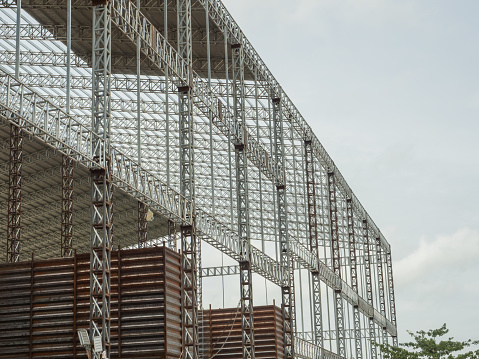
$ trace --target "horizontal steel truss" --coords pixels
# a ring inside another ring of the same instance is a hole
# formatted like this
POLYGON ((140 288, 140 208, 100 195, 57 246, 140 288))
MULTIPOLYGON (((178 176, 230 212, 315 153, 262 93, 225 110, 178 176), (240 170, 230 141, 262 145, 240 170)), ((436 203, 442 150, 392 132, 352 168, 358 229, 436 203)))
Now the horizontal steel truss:
MULTIPOLYGON (((66 75, 58 74, 40 74, 20 73, 20 81, 26 85, 32 87, 66 88, 66 75)), ((62 67, 66 66, 66 61, 58 63, 59 59, 66 59, 65 54, 57 52, 44 52, 22 51, 20 54, 22 58, 27 59, 25 64, 33 66, 43 66, 62 67)), ((142 93, 166 93, 167 82, 164 77, 154 76, 140 78, 140 89, 142 93)), ((113 74, 111 80, 111 87, 112 91, 136 91, 137 87, 137 79, 132 77, 118 74, 113 74)), ((246 99, 268 99, 268 93, 261 87, 257 86, 253 83, 245 82, 244 87, 245 88, 244 95, 246 99)), ((91 89, 91 75, 71 75, 71 89, 83 90, 87 90, 91 89)), ((225 83, 221 81, 212 80, 211 81, 211 92, 223 98, 227 97, 227 89, 225 83)), ((11 66, 15 65, 15 53, 12 51, 2 51, 0 54, 0 63, 11 66)), ((176 90, 176 87, 168 82, 169 90, 176 90)), ((88 64, 82 64, 82 66, 78 65, 77 68, 89 68, 88 64)))
POLYGON ((293 337, 294 346, 295 354, 294 352, 295 358, 308 359, 344 359, 344 357, 329 351, 318 346, 312 343, 297 336, 293 337))
MULTIPOLYGON (((296 336, 302 339, 309 341, 314 342, 314 333, 309 331, 305 332, 296 332, 296 336)), ((336 332, 335 328, 330 330, 323 330, 324 340, 327 341, 332 340, 336 340, 336 332)), ((354 329, 345 329, 345 339, 355 339, 356 334, 354 329)), ((361 339, 369 339, 369 328, 361 328, 361 339)), ((356 359, 356 357, 353 358, 356 359)))
MULTIPOLYGON (((386 326, 390 335, 395 336, 397 335, 395 326, 362 298, 343 280, 337 277, 332 270, 325 265, 322 261, 318 260, 316 267, 304 262, 304 260, 293 252, 293 257, 300 261, 305 267, 311 271, 316 271, 320 268, 318 272, 320 280, 327 284, 330 288, 340 291, 343 298, 352 305, 358 307, 361 313, 368 317, 372 316, 375 323, 379 325, 382 328, 386 326)), ((226 275, 235 275, 240 273, 239 265, 223 266, 202 268, 202 277, 210 277, 226 275)))
MULTIPOLYGON (((24 40, 56 40, 65 41, 67 38, 67 28, 65 24, 55 25, 29 24, 20 24, 20 37, 24 40)), ((92 35, 92 26, 71 26, 71 36, 72 40, 80 40, 91 39, 92 35)), ((14 40, 16 37, 16 24, 0 24, 0 37, 4 39, 10 39, 14 40)), ((192 40, 193 44, 203 44, 206 40, 206 34, 204 28, 192 28, 192 40)), ((177 40, 177 28, 168 28, 168 41, 174 44, 177 40)), ((223 35, 221 32, 221 40, 219 41, 210 40, 210 45, 223 45, 223 35)))
MULTIPOLYGON (((99 142, 103 141, 88 128, 75 120, 74 116, 68 115, 60 109, 56 107, 32 90, 16 80, 10 75, 0 70, 0 118, 5 121, 18 123, 26 133, 36 137, 53 148, 60 153, 66 154, 86 168, 90 168, 94 161, 91 150, 91 139, 96 137, 99 142)), ((154 175, 140 166, 131 158, 125 155, 112 146, 110 154, 111 168, 111 177, 113 185, 143 202, 153 211, 181 225, 189 225, 187 218, 191 218, 191 206, 175 191, 170 188, 154 175)), ((198 233, 207 242, 236 260, 241 259, 240 242, 238 235, 227 226, 219 222, 214 217, 197 208, 196 219, 196 228, 198 233)), ((286 271, 280 267, 279 263, 256 248, 251 247, 251 267, 253 271, 280 286, 288 275, 286 271)))

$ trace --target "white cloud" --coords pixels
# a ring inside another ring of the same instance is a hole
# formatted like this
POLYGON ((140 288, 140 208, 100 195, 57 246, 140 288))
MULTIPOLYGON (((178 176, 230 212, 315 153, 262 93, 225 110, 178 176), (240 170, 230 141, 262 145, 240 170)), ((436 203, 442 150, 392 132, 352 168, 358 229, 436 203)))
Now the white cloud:
POLYGON ((437 278, 438 272, 445 271, 451 272, 458 271, 463 272, 478 264, 479 258, 479 230, 464 228, 450 235, 437 236, 435 240, 429 241, 424 238, 420 240, 418 248, 406 257, 395 263, 395 270, 396 282, 399 286, 403 286, 417 282, 425 281, 432 275, 437 278))

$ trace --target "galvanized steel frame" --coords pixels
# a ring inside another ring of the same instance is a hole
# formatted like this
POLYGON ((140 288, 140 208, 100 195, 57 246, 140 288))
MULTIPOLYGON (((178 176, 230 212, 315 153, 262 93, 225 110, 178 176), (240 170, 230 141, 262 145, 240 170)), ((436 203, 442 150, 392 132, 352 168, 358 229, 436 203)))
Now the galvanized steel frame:
POLYGON ((22 177, 23 155, 23 131, 21 127, 12 123, 10 126, 10 153, 9 172, 8 195, 7 233, 7 251, 6 249, 7 262, 19 262, 21 257, 21 227, 22 193, 22 177))
MULTIPOLYGON (((350 260, 350 266, 351 286, 354 291, 358 294, 358 275, 357 254, 355 234, 354 222, 354 215, 351 198, 347 198, 346 203, 348 231, 349 246, 350 260)), ((363 355, 362 350, 361 319, 358 305, 353 305, 353 319, 354 331, 355 349, 356 359, 362 359, 363 355)))
MULTIPOLYGON (((286 194, 286 183, 276 182, 277 207, 278 229, 279 236, 278 240, 280 247, 280 265, 288 271, 288 278, 285 284, 281 287, 282 299, 283 320, 284 342, 284 358, 294 358, 294 344, 293 340, 294 328, 294 281, 294 269, 290 255, 290 243, 288 235, 288 224, 286 194)), ((285 171, 284 145, 283 134, 283 120, 281 104, 281 99, 275 96, 274 90, 272 91, 272 97, 274 136, 274 141, 275 159, 281 171, 285 171)))
POLYGON ((182 345, 184 358, 195 359, 199 358, 198 307, 198 272, 197 243, 195 223, 195 186, 194 163, 194 138, 193 115, 192 46, 191 23, 191 0, 177 0, 178 55, 186 63, 185 77, 181 78, 178 89, 179 115, 180 176, 180 192, 192 208, 191 217, 187 218, 189 223, 181 227, 181 242, 182 264, 181 268, 182 286, 182 345))
MULTIPOLYGON (((333 267, 333 272, 341 279, 341 264, 339 241, 338 216, 338 210, 336 194, 336 188, 334 171, 328 171, 327 175, 328 195, 329 212, 331 239, 331 248, 333 267)), ((336 333, 337 350, 339 355, 345 357, 346 355, 346 347, 344 331, 344 320, 343 298, 341 294, 341 290, 335 290, 334 293, 335 298, 334 302, 336 329, 337 335, 336 333)))
MULTIPOLYGON (((93 137, 91 144, 91 152, 94 160, 90 169, 91 175, 91 242, 90 265, 90 338, 92 348, 96 337, 101 337, 102 348, 108 358, 110 357, 111 301, 110 291, 111 285, 111 254, 113 239, 112 217, 113 197, 113 188, 111 174, 110 128, 111 112, 110 104, 111 90, 110 86, 111 70, 111 4, 107 2, 93 7, 93 11, 92 90, 92 132, 99 137, 93 137)), ((92 358, 100 359, 103 353, 92 349, 92 358)))
POLYGON ((148 208, 143 202, 139 201, 138 202, 138 248, 146 248, 148 245, 148 223, 147 218, 148 212, 148 208))
MULTIPOLYGON (((310 249, 313 256, 319 259, 318 238, 318 223, 316 201, 316 191, 314 159, 311 140, 304 140, 305 154, 305 169, 307 189, 308 219, 309 230, 310 240, 309 238, 310 249)), ((319 275, 318 271, 311 271, 312 287, 313 315, 314 335, 314 340, 316 345, 323 347, 323 327, 322 320, 321 297, 321 291, 319 275)))
MULTIPOLYGON (((293 259, 301 267, 309 270, 313 276, 317 272, 317 292, 320 293, 321 280, 336 293, 336 303, 338 299, 343 303, 343 298, 352 305, 356 334, 356 345, 358 345, 357 337, 360 337, 361 330, 357 325, 360 313, 364 314, 370 321, 371 326, 385 329, 384 338, 389 333, 393 338, 393 342, 397 342, 394 300, 394 291, 392 279, 392 266, 390 259, 390 248, 384 238, 350 190, 339 172, 311 130, 264 64, 222 4, 215 0, 199 0, 204 7, 208 6, 210 20, 222 29, 226 29, 226 35, 230 44, 239 44, 241 49, 244 53, 244 67, 255 73, 255 83, 248 82, 243 84, 244 90, 240 97, 245 105, 245 112, 247 117, 256 116, 256 126, 254 130, 255 136, 251 135, 251 123, 245 127, 243 131, 238 132, 233 120, 235 115, 225 98, 229 96, 228 91, 228 86, 220 81, 215 82, 209 80, 207 85, 192 69, 189 53, 181 53, 180 49, 193 41, 191 35, 188 39, 187 27, 178 32, 179 51, 177 53, 131 2, 123 0, 113 0, 111 4, 114 15, 114 24, 126 34, 130 34, 132 42, 141 39, 141 52, 148 57, 158 59, 157 64, 158 69, 166 74, 167 78, 151 80, 143 78, 135 82, 128 78, 123 78, 117 75, 111 78, 110 89, 117 91, 131 90, 140 88, 147 91, 173 91, 176 87, 180 88, 177 110, 172 102, 165 110, 168 113, 181 116, 187 112, 193 115, 210 119, 214 125, 216 130, 228 139, 230 146, 238 143, 244 143, 244 158, 249 160, 257 167, 252 169, 253 173, 264 174, 264 183, 259 184, 260 188, 259 193, 257 188, 252 189, 253 196, 252 201, 254 207, 260 204, 261 212, 269 211, 277 206, 280 213, 282 204, 280 196, 276 194, 276 203, 270 201, 270 197, 263 197, 261 188, 266 188, 270 181, 277 189, 286 183, 286 177, 289 185, 294 184, 295 188, 291 191, 284 190, 284 202, 288 201, 292 207, 284 209, 285 217, 302 203, 298 196, 301 191, 296 191, 296 186, 306 185, 297 181, 298 170, 294 164, 298 160, 294 154, 302 152, 301 146, 297 149, 293 141, 283 145, 285 161, 280 164, 277 158, 272 159, 271 153, 277 156, 277 141, 270 141, 270 145, 276 149, 268 151, 268 141, 261 138, 265 135, 265 130, 260 127, 260 121, 267 121, 268 111, 264 101, 258 105, 258 99, 268 99, 269 89, 274 88, 276 93, 273 98, 281 98, 281 110, 285 126, 289 126, 292 136, 311 139, 311 162, 323 169, 330 169, 334 172, 339 201, 347 201, 347 212, 341 213, 340 218, 348 218, 349 251, 357 252, 358 259, 354 265, 360 265, 361 260, 370 265, 372 256, 376 257, 376 265, 384 264, 387 268, 388 279, 383 283, 383 300, 380 293, 371 293, 371 299, 376 295, 377 301, 385 306, 389 303, 389 313, 380 306, 379 312, 374 309, 374 301, 369 299, 369 294, 366 302, 362 297, 363 293, 352 283, 348 284, 348 280, 342 279, 335 265, 344 266, 342 258, 338 261, 332 260, 333 270, 328 267, 328 260, 319 258, 311 249, 311 243, 305 242, 301 234, 308 232, 300 228, 297 215, 296 226, 292 225, 283 232, 289 239, 289 254, 291 263, 289 267, 269 257, 263 252, 251 246, 249 252, 251 259, 247 278, 242 277, 241 282, 246 282, 242 279, 251 279, 251 270, 259 273, 284 288, 286 284, 294 278, 293 259), (370 247, 360 240, 355 243, 355 248, 351 250, 351 232, 354 236, 354 228, 350 232, 349 227, 354 225, 355 218, 357 222, 365 218, 368 234, 374 238, 379 238, 379 247, 373 249, 374 253, 368 259, 370 247), (295 169, 285 174, 285 167, 287 170, 292 163, 295 169), (184 90, 188 86, 189 98, 184 90), (244 140, 240 142, 238 141, 243 134, 244 140), (387 291, 389 298, 384 298, 387 291), (261 194, 258 200, 257 193, 261 194)), ((237 260, 241 263, 245 253, 245 246, 242 240, 241 229, 237 233, 229 228, 229 224, 222 223, 223 214, 218 209, 219 214, 211 214, 195 207, 195 201, 190 201, 181 189, 179 194, 171 190, 169 181, 165 186, 158 178, 159 174, 146 171, 142 168, 140 151, 138 151, 138 160, 134 162, 135 152, 128 152, 127 157, 116 149, 111 148, 111 178, 115 185, 152 206, 153 211, 158 211, 169 219, 171 224, 177 224, 183 227, 182 233, 187 238, 201 238, 237 260), (197 225, 191 228, 192 223, 197 225)), ((25 122, 27 131, 32 131, 38 134, 42 138, 47 138, 53 134, 53 141, 49 139, 47 143, 79 161, 80 165, 91 167, 96 161, 91 154, 82 150, 77 151, 87 132, 83 130, 81 126, 74 129, 72 134, 63 135, 62 126, 70 120, 68 116, 58 113, 56 107, 44 102, 40 104, 34 103, 30 108, 49 107, 47 118, 48 125, 41 125, 35 120, 25 122), (77 136, 80 132, 81 141, 72 141, 68 144, 70 137, 77 136), (70 153, 68 148, 70 144, 78 148, 70 153), (57 112, 59 116, 55 117, 57 112)), ((73 76, 21 74, 20 78, 31 85, 63 88, 64 81, 71 82, 66 88, 92 88, 88 76, 73 76)), ((65 65, 65 60, 60 54, 48 53, 21 52, 21 57, 33 64, 46 63, 50 62, 65 65), (26 58, 30 56, 30 61, 26 58), (57 59, 53 58, 54 54, 57 59)), ((163 113, 160 108, 155 108, 156 104, 142 101, 141 108, 146 113, 163 113)), ((344 233, 345 225, 339 225, 338 243, 343 248, 347 248, 347 238, 344 233)), ((72 97, 72 107, 81 106, 87 110, 88 98, 72 97)), ((295 327, 294 286, 290 290, 291 302, 292 333, 295 327)), ((198 181, 199 197, 204 202, 208 195, 204 186, 206 182, 202 179, 198 181)), ((110 99, 110 110, 116 106, 128 107, 132 108, 135 102, 119 102, 115 99, 110 99)), ((192 163, 194 157, 191 155, 181 156, 183 165, 192 163)), ((49 38, 46 33, 31 33, 27 36, 49 38)), ((208 160, 212 161, 214 141, 211 141, 208 160)), ((193 245, 182 248, 187 252, 193 253, 197 249, 193 245)), ((194 135, 190 137, 183 137, 183 148, 188 148, 184 144, 193 139, 194 135)), ((170 245, 177 241, 172 239, 177 232, 172 230, 170 234, 170 245)), ((65 106, 66 99, 54 101, 59 105, 65 106)), ((321 237, 321 245, 327 245, 329 239, 321 237)), ((27 102, 38 96, 32 90, 30 97, 27 102)), ((45 114, 35 113, 30 118, 45 116, 45 114)), ((233 272, 241 272, 241 267, 234 266, 233 272)), ((187 0, 181 0, 182 4, 176 4, 180 10, 187 0)), ((15 111, 16 107, 11 104, 5 108, 15 111)), ((279 222, 280 237, 284 223, 279 222)), ((356 274, 367 275, 360 270, 355 270, 356 274)), ((81 1, 75 0, 74 4, 83 6, 81 1)), ((192 21, 186 17, 177 22, 192 21)), ((87 145, 97 142, 103 144, 102 140, 92 141, 87 145)), ((277 135, 277 128, 269 130, 277 135)), ((31 31, 44 31, 32 27, 31 31)), ((78 62, 79 66, 85 68, 85 64, 78 62)), ((27 25, 23 27, 23 31, 29 30, 27 25)), ((18 98, 26 98, 21 94, 17 94, 18 98)), ((353 263, 349 263, 351 271, 353 271, 353 263)), ((183 131, 183 136, 188 132, 193 130, 183 131)), ((246 189, 249 183, 246 179, 245 183, 246 189)), ((249 225, 252 220, 250 219, 245 222, 249 225)), ((47 100, 56 100, 53 96, 47 100)), ((21 113, 22 122, 25 114, 21 113)), ((317 298, 317 302, 321 303, 321 299, 317 298)), ((110 59, 115 57, 110 53, 110 59)), ((193 127, 187 120, 187 125, 193 127)), ((202 162, 204 157, 198 157, 202 162)), ((135 106, 134 112, 139 109, 135 106)), ((19 88, 24 88, 20 83, 19 88)), ((210 60, 207 66, 211 66, 210 60)), ((82 118, 81 122, 86 123, 82 118)), ((276 126, 276 121, 272 120, 276 126)), ((193 199, 197 198, 193 195, 193 199)), ((263 224, 261 226, 263 232, 263 224)))
MULTIPOLYGON (((373 308, 373 293, 372 289, 373 283, 372 284, 371 263, 371 259, 370 250, 371 244, 369 238, 369 229, 367 220, 364 219, 362 222, 362 227, 364 243, 364 261, 365 279, 365 283, 367 295, 367 300, 369 305, 373 308)), ((369 325, 370 355, 371 359, 377 359, 376 333, 374 319, 374 310, 368 316, 369 325)))
POLYGON ((69 257, 73 256, 74 249, 73 244, 73 201, 74 179, 74 164, 72 158, 66 155, 62 155, 62 164, 61 168, 62 176, 62 197, 61 220, 62 218, 61 227, 61 257, 69 257))
POLYGON ((251 247, 249 225, 250 227, 249 212, 248 187, 248 166, 245 148, 245 127, 244 80, 244 71, 243 54, 241 45, 232 44, 231 49, 232 49, 233 89, 233 110, 234 108, 233 127, 236 136, 235 149, 236 189, 238 234, 240 241, 241 258, 239 262, 240 270, 240 290, 241 312, 242 338, 242 347, 243 359, 254 358, 255 354, 254 328, 253 309, 253 297, 252 274, 250 263, 251 254, 250 247, 251 247))

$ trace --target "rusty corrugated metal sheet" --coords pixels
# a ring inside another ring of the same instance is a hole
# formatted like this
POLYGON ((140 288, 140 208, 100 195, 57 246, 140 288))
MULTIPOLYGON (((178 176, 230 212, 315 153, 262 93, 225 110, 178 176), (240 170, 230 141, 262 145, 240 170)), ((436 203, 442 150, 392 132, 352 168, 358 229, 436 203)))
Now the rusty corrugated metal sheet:
MULTIPOLYGON (((74 257, 40 261, 35 261, 0 265, 0 358, 87 358, 84 349, 79 346, 76 330, 89 327, 89 254, 81 254, 74 257)), ((181 352, 180 279, 180 255, 163 247, 112 252, 112 281, 111 324, 112 346, 111 358, 178 358, 181 352)))
MULTIPOLYGON (((208 358, 227 359, 242 359, 242 344, 241 323, 240 308, 228 308, 224 309, 205 310, 203 315, 204 339, 204 343, 203 347, 208 358)), ((256 358, 275 359, 283 358, 283 329, 281 309, 273 305, 269 306, 260 306, 254 307, 255 351, 256 358)))

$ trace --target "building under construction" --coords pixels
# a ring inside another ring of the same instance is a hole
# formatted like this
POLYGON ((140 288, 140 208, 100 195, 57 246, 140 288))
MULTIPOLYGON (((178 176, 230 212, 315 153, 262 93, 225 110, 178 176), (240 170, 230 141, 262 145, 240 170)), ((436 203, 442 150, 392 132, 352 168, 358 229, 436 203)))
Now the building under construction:
POLYGON ((0 358, 288 358, 382 358, 379 344, 397 344, 396 314, 390 245, 360 203, 309 126, 220 0, 0 0, 0 122, 2 222, 0 269, 0 358), (223 297, 221 308, 210 303, 223 297), (233 292, 225 289, 227 284, 235 282, 233 292))

